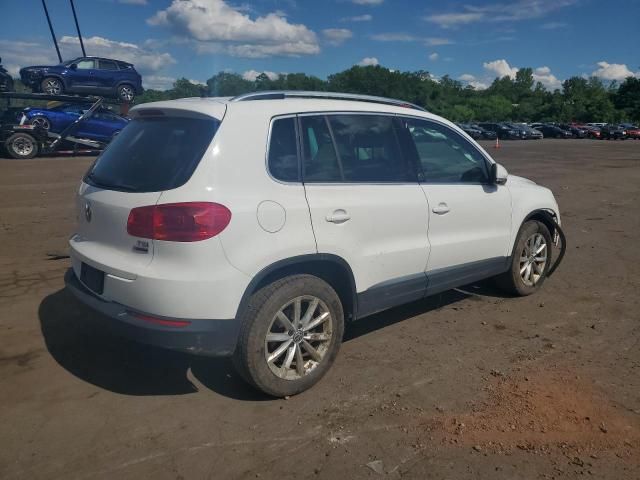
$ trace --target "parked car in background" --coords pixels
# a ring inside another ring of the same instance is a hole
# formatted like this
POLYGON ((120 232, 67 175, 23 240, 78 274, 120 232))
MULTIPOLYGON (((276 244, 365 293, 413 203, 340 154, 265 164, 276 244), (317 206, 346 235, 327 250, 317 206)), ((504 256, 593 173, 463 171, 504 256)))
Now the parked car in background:
POLYGON ((2 61, 0 57, 0 92, 8 92, 14 90, 14 81, 12 77, 8 72, 1 64, 2 61))
POLYGON ((562 129, 571 133, 574 138, 586 138, 587 134, 587 132, 585 129, 578 126, 574 124, 559 124, 558 127, 562 129))
POLYGON ((519 129, 524 135, 523 139, 532 139, 539 140, 543 138, 543 134, 539 131, 526 124, 522 123, 513 123, 509 125, 519 129))
POLYGON ((589 125, 584 125, 583 127, 585 130, 587 138, 598 139, 600 139, 601 133, 600 128, 595 126, 589 125))
POLYGON ((502 123, 490 122, 481 122, 477 124, 486 129, 492 131, 496 134, 499 139, 521 139, 522 137, 519 131, 515 129, 511 128, 506 125, 502 123))
POLYGON ((474 139, 480 139, 482 136, 482 132, 478 129, 474 127, 469 124, 461 123, 460 123, 456 125, 474 139))
POLYGON ((543 134, 545 138, 572 138, 573 134, 570 132, 562 129, 557 126, 549 124, 534 124, 534 128, 539 131, 543 134))
POLYGON ((627 138, 640 140, 640 127, 636 125, 632 124, 625 123, 620 125, 624 128, 625 128, 627 138))
POLYGON ((497 138, 497 134, 494 131, 488 130, 475 123, 468 124, 473 128, 477 130, 481 133, 481 139, 494 140, 497 138))
POLYGON ((113 97, 125 102, 132 102, 136 96, 143 92, 141 77, 131 63, 99 57, 82 57, 53 66, 33 66, 22 68, 20 72, 21 81, 35 92, 41 92, 53 95, 68 93, 113 97))
MULTIPOLYGON (((20 113, 24 118, 24 123, 40 126, 45 130, 57 133, 61 132, 81 116, 92 105, 74 104, 63 104, 48 108, 26 108, 20 113)), ((110 110, 103 107, 94 112, 91 116, 79 124, 73 132, 74 136, 107 143, 128 124, 129 120, 116 114, 110 110)))
POLYGON ((626 130, 621 125, 613 124, 607 124, 601 128, 601 139, 606 140, 618 140, 618 139, 622 140, 626 139, 626 130))

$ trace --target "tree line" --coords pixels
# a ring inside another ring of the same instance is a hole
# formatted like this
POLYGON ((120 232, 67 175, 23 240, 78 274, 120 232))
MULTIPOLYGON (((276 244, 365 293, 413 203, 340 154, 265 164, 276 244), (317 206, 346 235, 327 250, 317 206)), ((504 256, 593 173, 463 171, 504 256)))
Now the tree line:
POLYGON ((534 82, 532 68, 521 68, 513 79, 509 77, 496 78, 487 89, 479 90, 446 76, 436 80, 426 71, 405 72, 395 71, 379 66, 355 66, 344 71, 331 75, 325 80, 302 73, 283 74, 273 79, 262 73, 253 82, 236 73, 220 72, 208 79, 205 85, 197 85, 184 78, 178 79, 171 89, 163 91, 149 89, 137 99, 136 103, 196 96, 233 96, 248 92, 271 90, 305 90, 355 93, 397 98, 423 106, 429 111, 454 121, 460 122, 476 120, 495 121, 505 121, 608 122, 613 123, 625 121, 640 122, 640 78, 629 77, 620 83, 614 81, 607 85, 598 78, 571 77, 563 82, 560 89, 549 91, 539 82, 534 82))

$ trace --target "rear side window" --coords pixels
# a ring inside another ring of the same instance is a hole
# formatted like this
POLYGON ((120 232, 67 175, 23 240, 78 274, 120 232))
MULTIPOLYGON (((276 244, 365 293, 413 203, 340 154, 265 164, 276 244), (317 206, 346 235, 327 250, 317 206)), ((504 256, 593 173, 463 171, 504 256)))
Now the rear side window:
POLYGON ((276 119, 272 124, 271 135, 269 147, 268 162, 269 170, 271 174, 275 179, 288 182, 295 182, 299 181, 299 170, 295 122, 295 117, 288 118, 276 119))
POLYGON ((85 181, 97 187, 116 190, 136 192, 147 192, 169 190, 183 185, 191 176, 217 131, 220 122, 215 119, 176 117, 155 117, 151 118, 135 118, 114 139, 85 176, 85 181))
POLYGON ((118 67, 115 62, 107 60, 100 60, 98 61, 99 67, 99 69, 104 70, 118 70, 118 67))
POLYGON ((333 115, 328 117, 342 167, 345 182, 400 182, 417 181, 415 171, 401 153, 396 132, 394 128, 394 117, 378 115, 333 115))

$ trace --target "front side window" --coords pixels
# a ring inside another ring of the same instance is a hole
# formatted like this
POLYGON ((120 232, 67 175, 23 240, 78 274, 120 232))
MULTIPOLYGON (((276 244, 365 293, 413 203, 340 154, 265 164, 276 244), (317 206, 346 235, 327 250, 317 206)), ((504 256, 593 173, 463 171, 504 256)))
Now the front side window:
POLYGON ((403 117, 402 122, 405 129, 409 131, 424 175, 425 183, 488 183, 488 174, 486 161, 480 152, 463 137, 448 127, 431 121, 403 117))
POLYGON ((90 69, 94 69, 94 60, 90 59, 84 59, 77 62, 77 69, 84 70, 90 69))
POLYGON ((269 170, 271 174, 275 179, 288 182, 295 182, 299 181, 299 172, 295 122, 295 117, 275 119, 272 125, 270 142, 269 146, 268 163, 269 170))

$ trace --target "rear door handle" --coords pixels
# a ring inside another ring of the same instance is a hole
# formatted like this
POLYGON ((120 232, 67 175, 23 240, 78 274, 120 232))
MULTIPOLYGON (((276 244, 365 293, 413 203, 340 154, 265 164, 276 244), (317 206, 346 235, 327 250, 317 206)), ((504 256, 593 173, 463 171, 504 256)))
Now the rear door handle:
POLYGON ((441 215, 448 213, 450 210, 447 204, 443 202, 442 202, 432 209, 432 212, 436 214, 441 215))
POLYGON ((352 218, 345 210, 339 209, 326 216, 326 221, 331 223, 340 224, 344 223, 352 218))

